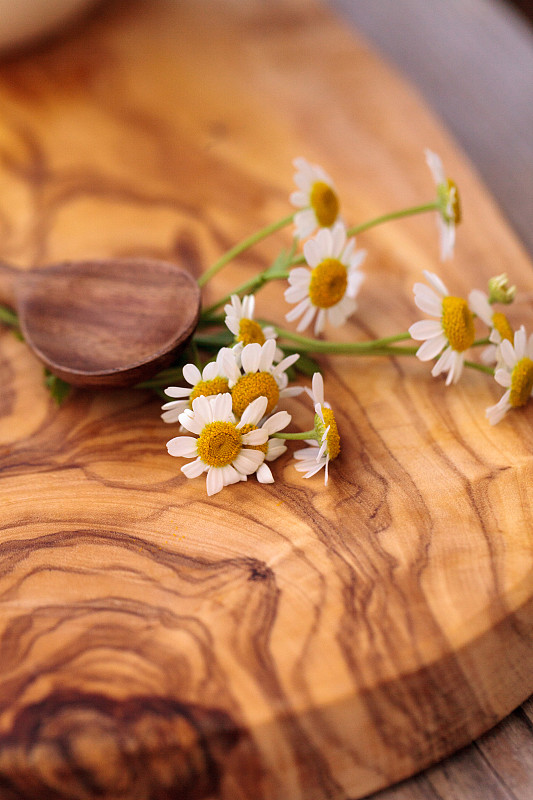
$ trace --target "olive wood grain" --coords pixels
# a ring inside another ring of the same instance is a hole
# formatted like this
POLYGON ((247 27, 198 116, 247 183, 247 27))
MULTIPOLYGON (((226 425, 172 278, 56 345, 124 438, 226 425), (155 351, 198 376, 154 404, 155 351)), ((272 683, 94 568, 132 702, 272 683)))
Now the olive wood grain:
POLYGON ((50 371, 72 385, 83 387, 129 386, 147 379, 171 363, 175 357, 187 344, 196 327, 200 311, 200 292, 196 281, 184 270, 173 264, 151 259, 106 259, 62 263, 35 270, 18 270, 6 264, 0 264, 0 301, 16 310, 24 340, 50 371))
MULTIPOLYGON (((468 372, 458 386, 446 388, 418 360, 323 359, 327 397, 336 408, 343 444, 326 490, 320 477, 305 481, 294 469, 290 452, 273 465, 277 483, 263 487, 251 479, 207 500, 203 479, 187 481, 164 446, 177 429, 160 422, 158 401, 144 392, 79 393, 57 410, 41 385, 41 374, 27 348, 5 331, 0 340, 1 404, 0 737, 0 798, 165 798, 239 800, 351 800, 407 776, 482 734, 531 693, 533 591, 531 563, 532 407, 490 429, 482 412, 501 392, 486 376, 468 372)), ((242 237, 287 213, 291 158, 299 154, 322 164, 337 181, 344 217, 354 224, 380 213, 431 199, 434 189, 421 152, 426 145, 441 153, 462 194, 465 215, 454 260, 440 267, 434 218, 405 220, 358 237, 369 252, 358 314, 335 336, 348 340, 398 333, 421 316, 412 301, 412 285, 424 268, 439 272, 458 295, 506 269, 523 292, 511 312, 515 323, 531 318, 529 261, 463 157, 407 87, 324 9, 304 1, 182 4, 161 0, 107 4, 78 35, 0 66, 3 259, 19 264, 125 256, 178 260, 196 275, 242 237)), ((266 265, 290 238, 268 241, 221 273, 207 287, 209 303, 266 265)), ((281 286, 268 286, 258 297, 258 313, 282 322, 281 286)), ((313 413, 304 396, 288 403, 296 429, 308 428, 313 413)))

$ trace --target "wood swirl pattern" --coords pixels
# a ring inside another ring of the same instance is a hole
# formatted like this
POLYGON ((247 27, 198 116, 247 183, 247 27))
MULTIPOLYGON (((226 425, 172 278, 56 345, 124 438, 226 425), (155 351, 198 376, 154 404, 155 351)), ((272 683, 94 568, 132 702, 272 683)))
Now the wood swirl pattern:
MULTIPOLYGON (((0 331, 0 799, 167 800, 353 800, 419 770, 487 730, 531 693, 533 591, 531 562, 533 461, 532 408, 491 429, 482 413, 498 396, 497 387, 474 372, 448 391, 418 361, 324 359, 327 395, 335 405, 344 446, 326 491, 321 479, 302 480, 287 453, 276 465, 276 484, 231 486, 208 502, 203 481, 187 481, 164 449, 172 430, 159 420, 159 402, 146 391, 79 391, 59 410, 42 387, 41 368, 22 343, 0 331)), ((0 63, 0 258, 23 267, 79 258, 125 257, 176 258, 196 276, 237 240, 286 213, 293 156, 303 155, 322 164, 335 178, 350 222, 427 199, 432 188, 421 153, 425 145, 439 151, 461 188, 466 212, 454 261, 439 269, 434 219, 412 219, 360 236, 369 252, 359 314, 338 336, 348 339, 396 333, 418 317, 410 288, 424 268, 440 272, 459 294, 504 270, 525 291, 512 312, 519 318, 533 311, 527 259, 464 159, 411 92, 323 9, 302 0, 182 4, 167 0, 108 3, 68 37, 0 63)), ((265 243, 215 278, 206 293, 207 303, 262 268, 288 238, 265 243)), ((258 297, 259 310, 280 321, 279 287, 268 286, 258 297)), ((302 427, 312 418, 305 400, 296 398, 287 406, 302 427)))

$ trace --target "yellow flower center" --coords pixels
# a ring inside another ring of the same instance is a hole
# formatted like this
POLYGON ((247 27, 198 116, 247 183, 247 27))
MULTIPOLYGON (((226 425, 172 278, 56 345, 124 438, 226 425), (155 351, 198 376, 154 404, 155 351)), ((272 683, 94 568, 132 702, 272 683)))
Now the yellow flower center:
POLYGON ((226 393, 230 392, 227 378, 217 377, 213 379, 205 381, 203 380, 199 381, 194 387, 190 395, 190 404, 192 405, 194 399, 200 396, 208 396, 226 393))
POLYGON ((510 324, 505 314, 501 312, 495 312, 492 316, 492 324, 495 329, 500 333, 502 340, 506 339, 513 342, 514 333, 510 324))
POLYGON ((511 378, 511 385, 509 402, 512 407, 517 407, 525 405, 531 395, 533 387, 533 361, 526 356, 518 361, 512 371, 511 378))
MULTIPOLYGON (((254 445, 244 444, 243 446, 249 449, 257 450, 262 452, 266 455, 268 451, 268 439, 267 442, 259 445, 254 445)), ((239 429, 242 435, 258 428, 255 425, 248 424, 243 426, 239 429)))
POLYGON ((474 319, 466 301, 462 298, 450 296, 443 297, 442 306, 443 311, 441 321, 444 332, 452 349, 458 352, 462 352, 468 349, 473 343, 475 339, 475 334, 474 319))
POLYGON ((462 217, 462 212, 458 189, 456 183, 451 179, 447 179, 446 182, 438 185, 437 190, 441 215, 446 223, 451 223, 460 224, 462 217), (451 190, 454 190, 453 195, 453 200, 451 203, 451 214, 449 206, 451 190))
POLYGON ((262 396, 266 397, 268 402, 265 414, 269 414, 275 407, 279 400, 279 388, 272 374, 268 372, 257 372, 253 373, 247 373, 238 379, 231 392, 233 405, 233 412, 237 417, 241 417, 248 405, 257 398, 262 396))
POLYGON ((265 344, 265 337, 261 326, 253 320, 245 318, 242 318, 239 322, 239 333, 237 339, 245 345, 252 343, 257 343, 261 345, 265 344))
POLYGON ((458 189, 456 183, 452 179, 448 178, 447 181, 447 189, 449 194, 451 189, 454 189, 454 199, 452 205, 452 210, 455 224, 459 224, 462 219, 462 213, 461 204, 458 189))
POLYGON ((239 453, 242 447, 241 433, 232 422, 216 421, 205 425, 197 441, 197 453, 204 463, 214 467, 222 467, 232 463, 239 453))
POLYGON ((346 268, 338 259, 332 258, 327 258, 320 263, 312 270, 309 291, 309 296, 312 303, 316 306, 322 308, 328 308, 338 303, 343 297, 345 293, 347 285, 347 273, 346 268))
POLYGON ((310 194, 310 203, 315 213, 318 222, 321 227, 331 227, 337 218, 339 210, 339 201, 337 196, 333 189, 326 183, 322 181, 318 181, 313 184, 310 194))
POLYGON ((315 415, 315 427, 320 435, 319 443, 320 445, 325 432, 329 425, 329 430, 327 436, 327 450, 330 460, 336 459, 340 452, 340 438, 336 422, 333 411, 327 407, 321 406, 322 413, 324 418, 324 423, 318 414, 315 415))

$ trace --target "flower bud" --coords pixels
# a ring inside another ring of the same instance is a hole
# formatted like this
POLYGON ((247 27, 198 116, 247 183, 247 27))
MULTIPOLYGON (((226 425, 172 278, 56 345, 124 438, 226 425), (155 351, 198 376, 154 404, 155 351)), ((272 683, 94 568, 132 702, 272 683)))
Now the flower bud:
POLYGON ((489 289, 489 303, 496 303, 509 304, 513 302, 516 294, 516 286, 509 286, 506 272, 501 274, 502 275, 495 276, 489 279, 488 285, 489 289))

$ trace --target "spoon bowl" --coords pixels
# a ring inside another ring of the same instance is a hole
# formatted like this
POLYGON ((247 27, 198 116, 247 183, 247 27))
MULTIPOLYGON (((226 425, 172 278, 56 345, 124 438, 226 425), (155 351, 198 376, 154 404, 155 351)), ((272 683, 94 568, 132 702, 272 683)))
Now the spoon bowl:
POLYGON ((196 328, 200 311, 200 289, 191 275, 176 264, 152 259, 107 259, 64 262, 34 270, 20 270, 0 263, 0 302, 7 304, 17 312, 23 337, 35 354, 52 373, 71 384, 80 387, 125 387, 147 379, 171 363, 177 353, 186 346, 196 328))

